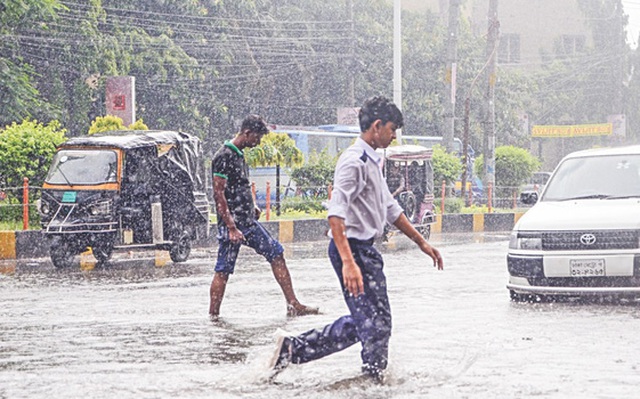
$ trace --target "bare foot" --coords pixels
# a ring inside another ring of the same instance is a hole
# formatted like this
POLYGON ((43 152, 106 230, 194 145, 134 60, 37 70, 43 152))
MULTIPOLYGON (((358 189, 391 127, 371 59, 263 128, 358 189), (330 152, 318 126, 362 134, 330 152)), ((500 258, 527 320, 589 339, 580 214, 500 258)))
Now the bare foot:
POLYGON ((312 307, 306 306, 299 303, 295 304, 287 304, 287 317, 293 317, 309 315, 314 315, 319 314, 319 307, 312 307))

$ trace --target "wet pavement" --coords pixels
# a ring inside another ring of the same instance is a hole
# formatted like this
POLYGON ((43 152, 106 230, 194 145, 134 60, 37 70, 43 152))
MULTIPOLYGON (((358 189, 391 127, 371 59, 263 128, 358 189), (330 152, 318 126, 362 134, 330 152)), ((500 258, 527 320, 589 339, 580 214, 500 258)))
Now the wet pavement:
POLYGON ((322 315, 287 319, 284 300, 266 262, 244 250, 235 273, 230 279, 219 321, 212 322, 207 315, 209 286, 212 275, 212 251, 201 251, 188 263, 158 266, 153 253, 143 257, 119 253, 110 265, 57 270, 45 259, 0 264, 0 399, 9 398, 369 398, 568 398, 635 398, 640 381, 640 351, 637 344, 640 309, 636 304, 510 303, 506 286, 507 234, 482 235, 464 234, 433 237, 445 259, 445 271, 435 271, 428 258, 403 239, 382 245, 394 322, 387 382, 378 386, 360 377, 359 345, 312 363, 290 367, 270 383, 266 366, 273 347, 272 335, 278 327, 297 333, 329 323, 346 312, 334 273, 326 257, 326 242, 290 245, 285 248, 296 291, 303 302, 321 307, 322 315))

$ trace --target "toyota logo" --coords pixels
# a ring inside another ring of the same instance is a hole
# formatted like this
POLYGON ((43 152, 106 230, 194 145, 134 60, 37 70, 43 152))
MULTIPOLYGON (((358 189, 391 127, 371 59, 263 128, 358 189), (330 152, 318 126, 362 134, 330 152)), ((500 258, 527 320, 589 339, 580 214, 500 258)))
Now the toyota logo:
POLYGON ((588 234, 583 234, 580 238, 580 242, 585 245, 593 245, 596 241, 596 237, 594 234, 586 233, 588 234))

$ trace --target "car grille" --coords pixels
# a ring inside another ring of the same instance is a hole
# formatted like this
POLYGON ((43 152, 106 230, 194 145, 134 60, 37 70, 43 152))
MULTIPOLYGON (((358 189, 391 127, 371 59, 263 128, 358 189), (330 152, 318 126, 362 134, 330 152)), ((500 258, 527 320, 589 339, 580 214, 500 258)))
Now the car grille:
POLYGON ((604 231, 566 231, 546 232, 542 234, 542 248, 549 251, 560 250, 596 250, 619 249, 635 249, 639 247, 639 230, 606 230, 604 231), (581 237, 586 234, 591 234, 595 237, 595 241, 590 246, 581 242, 581 237))

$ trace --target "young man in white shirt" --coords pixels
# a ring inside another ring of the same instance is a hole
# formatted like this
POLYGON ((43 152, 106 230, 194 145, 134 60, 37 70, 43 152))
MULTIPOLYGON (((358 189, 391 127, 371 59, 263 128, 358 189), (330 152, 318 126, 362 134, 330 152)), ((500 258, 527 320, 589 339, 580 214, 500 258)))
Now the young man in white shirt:
POLYGON ((395 131, 403 125, 402 113, 395 104, 383 97, 375 97, 366 101, 359 113, 361 136, 341 156, 336 167, 328 216, 331 239, 329 247, 329 257, 340 281, 344 298, 351 313, 320 329, 313 329, 297 336, 280 336, 271 366, 276 373, 282 370, 291 363, 298 364, 318 359, 346 348, 358 342, 362 344, 363 373, 381 383, 388 361, 388 345, 391 332, 391 314, 388 299, 382 257, 373 246, 374 239, 383 235, 385 223, 393 224, 417 244, 422 251, 433 259, 434 266, 443 270, 443 260, 438 250, 431 246, 411 224, 388 189, 380 168, 380 156, 374 150, 387 147, 395 138, 395 131))

